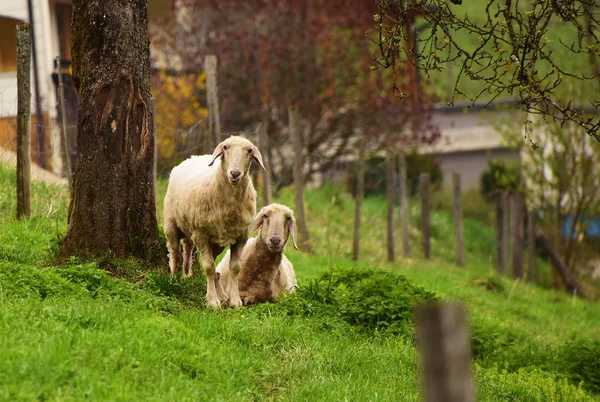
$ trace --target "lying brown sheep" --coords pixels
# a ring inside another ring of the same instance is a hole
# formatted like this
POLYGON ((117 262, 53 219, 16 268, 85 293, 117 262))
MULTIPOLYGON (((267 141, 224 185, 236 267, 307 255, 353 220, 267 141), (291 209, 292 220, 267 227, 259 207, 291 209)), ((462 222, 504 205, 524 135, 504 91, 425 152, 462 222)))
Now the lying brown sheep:
MULTIPOLYGON (((271 204, 261 209, 248 230, 249 234, 260 228, 258 236, 248 240, 242 251, 241 263, 242 267, 238 279, 239 294, 243 304, 248 305, 273 301, 283 292, 293 292, 297 286, 297 282, 293 266, 283 252, 289 237, 291 235, 294 247, 297 249, 295 238, 296 226, 292 210, 282 204, 271 204)), ((230 252, 227 252, 217 268, 221 284, 227 296, 235 292, 235 284, 229 269, 230 252)))

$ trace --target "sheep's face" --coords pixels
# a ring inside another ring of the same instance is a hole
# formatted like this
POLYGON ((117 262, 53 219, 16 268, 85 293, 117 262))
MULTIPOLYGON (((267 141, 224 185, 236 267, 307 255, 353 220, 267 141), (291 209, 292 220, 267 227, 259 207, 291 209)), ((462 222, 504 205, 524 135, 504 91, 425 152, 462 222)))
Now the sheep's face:
POLYGON ((250 141, 242 137, 236 136, 232 136, 219 144, 215 149, 212 156, 212 160, 209 166, 211 166, 218 157, 221 157, 220 167, 224 174, 232 185, 236 185, 243 181, 244 178, 247 177, 252 160, 255 160, 262 168, 266 170, 263 164, 262 157, 257 147, 253 145, 250 141))
POLYGON ((296 226, 292 210, 285 206, 278 204, 271 204, 262 208, 249 228, 249 234, 260 228, 259 238, 267 246, 268 250, 275 253, 282 253, 290 235, 291 235, 294 246, 297 249, 295 237, 296 233, 296 226))

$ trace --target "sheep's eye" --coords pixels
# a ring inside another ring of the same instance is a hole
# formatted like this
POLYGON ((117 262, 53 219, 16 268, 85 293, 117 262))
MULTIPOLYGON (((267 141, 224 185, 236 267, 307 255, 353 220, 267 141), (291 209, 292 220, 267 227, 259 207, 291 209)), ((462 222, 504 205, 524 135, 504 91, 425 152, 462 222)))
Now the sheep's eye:
POLYGON ((229 148, 225 145, 223 145, 223 150, 227 150, 229 148))
POLYGON ((286 221, 291 221, 292 218, 289 216, 287 216, 286 219, 286 221))
POLYGON ((248 149, 248 152, 249 154, 252 153, 252 149, 248 149))

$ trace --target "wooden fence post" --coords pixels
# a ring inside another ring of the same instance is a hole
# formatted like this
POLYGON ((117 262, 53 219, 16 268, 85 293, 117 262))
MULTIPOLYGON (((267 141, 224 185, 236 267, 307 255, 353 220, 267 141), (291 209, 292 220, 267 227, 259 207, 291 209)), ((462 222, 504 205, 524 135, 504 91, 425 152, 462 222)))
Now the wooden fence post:
POLYGON ((266 170, 262 171, 263 179, 262 194, 263 192, 263 202, 265 206, 271 204, 271 167, 269 158, 270 154, 269 144, 268 139, 267 132, 267 128, 268 120, 264 119, 260 124, 258 130, 258 138, 259 146, 263 159, 266 170))
POLYGON ((457 303, 423 305, 417 307, 417 321, 422 370, 424 378, 424 402, 475 402, 470 359, 470 340, 464 307, 457 303))
POLYGON ((424 258, 429 259, 430 257, 430 203, 429 199, 430 195, 430 177, 428 173, 421 173, 420 176, 421 208, 421 229, 422 247, 424 258))
POLYGON ((524 273, 523 267, 524 257, 524 198, 523 194, 517 193, 510 196, 511 224, 511 233, 512 231, 511 239, 512 243, 511 247, 512 251, 512 267, 514 278, 522 278, 524 273))
POLYGON ((408 258, 410 254, 409 231, 409 224, 407 180, 407 173, 405 156, 402 152, 399 157, 400 198, 400 209, 401 225, 402 235, 403 257, 408 258))
POLYGON ((508 244, 509 246, 508 237, 509 205, 508 200, 508 193, 502 192, 497 195, 496 218, 496 238, 497 262, 498 272, 503 275, 506 274, 507 268, 508 244))
POLYGON ((57 70, 59 97, 59 104, 61 119, 61 127, 62 141, 64 150, 65 158, 65 163, 68 181, 70 189, 72 186, 72 172, 69 148, 66 125, 66 115, 65 102, 64 89, 61 64, 60 59, 60 55, 56 57, 57 70))
POLYGON ((536 268, 536 256, 535 219, 535 210, 529 210, 527 216, 527 225, 528 247, 528 277, 531 282, 536 282, 537 277, 536 268))
POLYGON ((29 23, 23 23, 18 25, 16 29, 17 41, 17 79, 18 95, 17 118, 17 173, 16 177, 17 197, 17 209, 16 213, 17 219, 26 218, 30 217, 31 211, 31 134, 30 130, 31 118, 31 85, 30 81, 31 67, 31 36, 29 23))
POLYGON ((464 235, 463 223, 462 200, 460 181, 460 175, 454 171, 453 176, 454 200, 454 218, 455 222, 456 244, 456 255, 457 263, 460 267, 465 265, 464 235))
POLYGON ((304 251, 310 251, 310 241, 305 219, 304 198, 304 177, 302 168, 303 164, 303 143, 299 113, 296 106, 290 106, 288 110, 290 129, 291 127, 292 147, 294 151, 293 160, 293 171, 295 191, 295 216, 298 229, 299 245, 300 249, 304 251))
POLYGON ((209 121, 209 135, 213 142, 213 150, 221 141, 221 134, 220 119, 217 84, 217 59, 215 55, 206 55, 204 65, 206 74, 207 92, 207 102, 209 113, 208 119, 209 121))
POLYGON ((358 154, 356 176, 355 201, 354 234, 353 232, 353 260, 356 261, 359 259, 360 242, 361 209, 364 194, 365 158, 366 145, 364 138, 361 133, 358 143, 358 154))
POLYGON ((394 174, 395 173, 394 158, 392 151, 388 149, 386 153, 386 183, 387 205, 387 249, 388 261, 395 261, 395 250, 394 227, 394 211, 395 207, 394 200, 395 185, 394 174))

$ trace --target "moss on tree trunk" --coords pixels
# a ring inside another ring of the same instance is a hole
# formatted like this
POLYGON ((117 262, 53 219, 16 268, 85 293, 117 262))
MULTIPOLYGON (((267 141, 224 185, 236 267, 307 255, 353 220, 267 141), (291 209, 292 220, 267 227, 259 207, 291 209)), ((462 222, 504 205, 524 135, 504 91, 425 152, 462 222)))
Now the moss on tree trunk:
POLYGON ((80 102, 78 121, 78 155, 68 216, 68 232, 58 257, 108 255, 119 257, 133 256, 153 260, 162 259, 156 216, 153 178, 154 146, 150 85, 149 42, 147 28, 147 2, 143 0, 73 0, 72 40, 73 76, 80 102))

